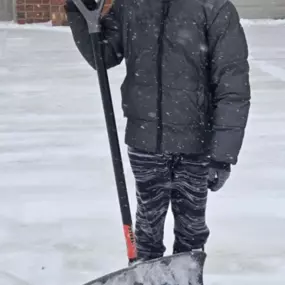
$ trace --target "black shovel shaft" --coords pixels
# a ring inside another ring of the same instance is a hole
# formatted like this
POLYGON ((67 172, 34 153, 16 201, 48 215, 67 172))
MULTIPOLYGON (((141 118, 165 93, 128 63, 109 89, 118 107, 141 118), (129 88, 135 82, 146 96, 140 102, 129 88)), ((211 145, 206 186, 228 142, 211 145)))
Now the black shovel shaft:
POLYGON ((103 42, 101 32, 90 34, 93 50, 94 57, 96 64, 102 99, 107 129, 109 140, 112 159, 118 195, 122 218, 128 254, 129 261, 135 260, 137 256, 134 235, 132 227, 132 221, 130 207, 127 190, 123 166, 116 124, 109 83, 107 71, 105 66, 104 57, 103 42))

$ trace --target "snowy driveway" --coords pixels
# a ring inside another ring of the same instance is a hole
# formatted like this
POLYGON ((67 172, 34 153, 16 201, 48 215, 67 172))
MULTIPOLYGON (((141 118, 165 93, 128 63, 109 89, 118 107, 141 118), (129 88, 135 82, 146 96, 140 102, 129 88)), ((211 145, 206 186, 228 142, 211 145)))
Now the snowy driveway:
MULTIPOLYGON (((0 24, 0 285, 79 285, 97 276, 126 266, 125 249, 108 145, 99 93, 95 74, 84 61, 76 50, 68 28, 21 28, 11 25, 0 24)), ((252 108, 244 146, 238 166, 234 168, 231 180, 219 194, 209 194, 208 222, 212 232, 207 251, 209 256, 205 270, 205 285, 285 285, 285 279, 285 24, 273 25, 251 25, 247 24, 246 31, 250 45, 251 56, 252 108)), ((125 122, 120 109, 120 87, 124 74, 124 67, 120 66, 110 72, 114 100, 122 143, 125 122)), ((134 211, 134 183, 124 149, 125 166, 132 206, 134 211)), ((169 215, 166 230, 166 241, 170 253, 172 240, 172 219, 169 215)))

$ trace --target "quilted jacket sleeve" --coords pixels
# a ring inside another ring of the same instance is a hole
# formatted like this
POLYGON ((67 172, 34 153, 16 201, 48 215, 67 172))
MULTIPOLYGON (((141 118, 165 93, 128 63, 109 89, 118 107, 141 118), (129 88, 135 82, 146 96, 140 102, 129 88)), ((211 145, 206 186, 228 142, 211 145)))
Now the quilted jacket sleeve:
POLYGON ((211 152, 212 160, 234 164, 237 163, 239 153, 242 145, 250 107, 250 87, 249 78, 248 47, 244 31, 240 23, 239 16, 235 7, 230 1, 226 1, 216 14, 208 30, 209 40, 211 80, 212 106, 212 129, 211 152))

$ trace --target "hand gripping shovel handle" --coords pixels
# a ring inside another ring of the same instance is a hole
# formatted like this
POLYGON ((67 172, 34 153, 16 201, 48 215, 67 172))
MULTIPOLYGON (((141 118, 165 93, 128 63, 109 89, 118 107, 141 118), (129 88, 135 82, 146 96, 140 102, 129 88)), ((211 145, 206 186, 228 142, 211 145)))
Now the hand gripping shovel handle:
POLYGON ((136 260, 137 254, 134 235, 132 227, 132 221, 130 208, 124 173, 118 137, 116 124, 112 101, 108 77, 107 71, 105 66, 104 57, 103 43, 100 26, 100 21, 105 2, 104 0, 95 1, 97 5, 97 9, 92 11, 88 10, 82 1, 83 0, 72 0, 86 20, 90 34, 95 62, 100 86, 101 94, 105 117, 112 159, 118 195, 121 212, 124 231, 127 247, 129 262, 136 260))

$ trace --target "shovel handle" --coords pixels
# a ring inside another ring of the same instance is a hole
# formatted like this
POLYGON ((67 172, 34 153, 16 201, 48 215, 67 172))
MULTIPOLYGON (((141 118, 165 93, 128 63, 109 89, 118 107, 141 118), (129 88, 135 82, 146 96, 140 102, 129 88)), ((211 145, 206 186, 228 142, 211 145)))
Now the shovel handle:
POLYGON ((117 129, 110 88, 108 76, 104 58, 104 43, 102 35, 100 31, 100 19, 104 8, 105 0, 94 1, 97 3, 97 9, 92 11, 88 10, 83 3, 82 0, 72 0, 84 17, 88 25, 92 45, 94 60, 95 60, 102 100, 104 112, 110 147, 112 160, 120 207, 123 225, 123 229, 127 248, 127 254, 130 263, 136 260, 137 256, 137 252, 134 233, 132 227, 132 220, 128 196, 124 172, 120 149, 117 129))

